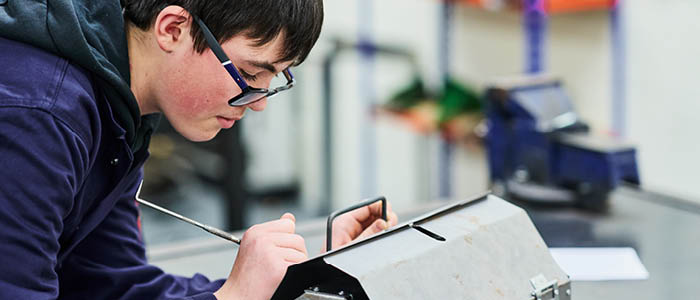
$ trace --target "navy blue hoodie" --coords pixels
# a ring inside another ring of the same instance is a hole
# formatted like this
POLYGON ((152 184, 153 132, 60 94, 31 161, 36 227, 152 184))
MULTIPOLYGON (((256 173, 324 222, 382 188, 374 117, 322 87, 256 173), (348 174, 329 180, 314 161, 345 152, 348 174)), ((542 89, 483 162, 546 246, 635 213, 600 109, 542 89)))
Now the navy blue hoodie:
POLYGON ((167 274, 147 263, 138 225, 139 210, 133 197, 142 177, 142 166, 147 156, 148 140, 156 123, 155 116, 141 117, 129 84, 128 57, 121 9, 117 0, 81 1, 0 0, 0 299, 214 299, 213 293, 224 281, 211 282, 201 274, 188 278, 167 274))

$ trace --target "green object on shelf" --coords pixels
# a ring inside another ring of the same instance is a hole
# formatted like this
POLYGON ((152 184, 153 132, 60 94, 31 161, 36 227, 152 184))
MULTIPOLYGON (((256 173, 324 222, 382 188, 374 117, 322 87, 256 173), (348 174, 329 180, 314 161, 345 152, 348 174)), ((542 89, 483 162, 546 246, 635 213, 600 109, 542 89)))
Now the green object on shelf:
POLYGON ((389 101, 387 105, 389 109, 401 110, 405 110, 414 106, 420 102, 424 101, 430 97, 425 88, 422 80, 419 75, 415 75, 409 85, 397 92, 389 101))
POLYGON ((445 87, 439 102, 441 108, 441 112, 439 120, 441 124, 450 120, 456 116, 463 113, 478 112, 482 110, 482 102, 480 96, 472 89, 459 83, 451 78, 448 77, 445 82, 445 87))

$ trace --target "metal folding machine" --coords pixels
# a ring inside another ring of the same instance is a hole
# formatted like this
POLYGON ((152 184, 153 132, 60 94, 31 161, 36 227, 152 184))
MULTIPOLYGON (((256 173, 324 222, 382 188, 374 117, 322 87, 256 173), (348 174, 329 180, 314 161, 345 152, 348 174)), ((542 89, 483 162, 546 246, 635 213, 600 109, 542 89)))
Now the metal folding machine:
POLYGON ((484 194, 471 199, 451 204, 369 238, 326 253, 302 263, 290 267, 272 299, 340 300, 387 299, 475 299, 484 300, 507 299, 548 299, 571 300, 570 280, 554 261, 541 237, 524 210, 493 195, 484 194))

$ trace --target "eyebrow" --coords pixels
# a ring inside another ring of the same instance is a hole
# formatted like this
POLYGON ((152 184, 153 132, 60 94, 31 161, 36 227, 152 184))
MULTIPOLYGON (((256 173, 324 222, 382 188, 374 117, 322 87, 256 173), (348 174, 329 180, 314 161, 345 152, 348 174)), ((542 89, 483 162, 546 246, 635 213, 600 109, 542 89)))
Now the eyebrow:
MULTIPOLYGON (((270 62, 262 61, 246 60, 245 62, 255 67, 264 69, 274 74, 281 72, 281 71, 277 71, 273 64, 269 63, 270 62)), ((283 70, 291 67, 293 65, 291 64, 281 70, 283 71, 283 70)))
POLYGON ((273 74, 277 74, 278 72, 274 66, 271 63, 263 61, 259 61, 247 60, 246 62, 249 64, 255 66, 253 67, 261 68, 267 70, 273 74))

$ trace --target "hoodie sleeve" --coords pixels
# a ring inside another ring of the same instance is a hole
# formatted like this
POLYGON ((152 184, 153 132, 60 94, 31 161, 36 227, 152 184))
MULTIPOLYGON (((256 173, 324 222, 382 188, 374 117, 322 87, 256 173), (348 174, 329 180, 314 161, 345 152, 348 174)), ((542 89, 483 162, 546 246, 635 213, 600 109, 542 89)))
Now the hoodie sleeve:
POLYGON ((69 127, 41 109, 24 107, 4 104, 0 106, 0 190, 0 265, 3 269, 0 273, 0 299, 52 299, 58 297, 58 278, 55 270, 57 263, 57 254, 60 249, 59 239, 63 229, 63 218, 69 213, 73 206, 72 198, 84 173, 88 147, 69 127))
POLYGON ((67 125, 42 109, 0 105, 0 209, 0 299, 170 299, 215 300, 213 292, 223 284, 223 280, 213 282, 198 274, 191 278, 166 274, 157 267, 147 264, 138 226, 138 210, 134 198, 142 172, 133 176, 130 186, 107 216, 73 251, 59 267, 56 259, 61 247, 60 238, 64 229, 63 220, 74 207, 73 197, 86 174, 90 146, 67 125))
POLYGON ((59 276, 62 284, 65 282, 68 286, 83 286, 85 289, 73 289, 69 291, 61 291, 61 295, 71 299, 170 299, 215 300, 213 293, 221 287, 223 280, 211 281, 201 274, 195 274, 192 278, 177 276, 165 273, 157 267, 147 263, 139 227, 139 213, 135 198, 136 191, 142 177, 140 172, 132 181, 131 186, 121 197, 114 208, 107 217, 73 252, 67 259, 59 276))

